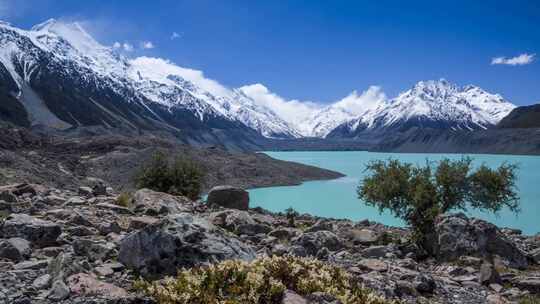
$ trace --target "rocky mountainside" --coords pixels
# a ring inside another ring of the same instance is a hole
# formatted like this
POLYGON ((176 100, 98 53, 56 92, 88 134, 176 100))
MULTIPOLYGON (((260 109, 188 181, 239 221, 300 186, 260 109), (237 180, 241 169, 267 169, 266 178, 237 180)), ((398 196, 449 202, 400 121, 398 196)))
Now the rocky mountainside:
POLYGON ((59 129, 65 129, 83 126, 99 126, 135 130, 166 131, 174 134, 185 142, 193 144, 221 144, 225 146, 253 147, 253 140, 264 137, 293 137, 298 135, 289 131, 287 123, 277 117, 271 110, 258 107, 246 97, 237 92, 224 89, 219 96, 204 90, 182 77, 186 70, 162 60, 147 58, 129 59, 119 54, 112 48, 103 46, 96 41, 77 23, 71 24, 50 20, 29 30, 22 30, 3 23, 0 24, 0 99, 0 119, 26 127, 38 125, 59 129))
POLYGON ((438 81, 422 81, 418 83, 411 89, 402 93, 394 99, 362 115, 339 126, 328 134, 328 137, 357 137, 363 134, 375 133, 376 134, 406 131, 411 128, 457 131, 463 130, 468 131, 483 130, 494 126, 516 106, 503 99, 500 95, 489 93, 476 86, 459 87, 442 79, 438 81))
POLYGON ((536 104, 534 105, 517 107, 505 117, 501 120, 497 126, 500 128, 540 128, 540 104, 536 104))
MULTIPOLYGON (((540 294, 540 236, 523 236, 518 230, 499 228, 487 222, 460 214, 443 216, 437 219, 433 246, 439 249, 436 258, 424 260, 422 251, 407 241, 410 237, 409 229, 390 227, 366 220, 356 222, 315 217, 307 214, 295 216, 293 223, 285 215, 268 212, 259 208, 249 209, 249 199, 243 190, 232 187, 219 187, 209 195, 208 204, 145 189, 137 190, 129 200, 119 198, 115 190, 100 183, 81 187, 73 191, 29 184, 14 184, 0 187, 0 303, 121 303, 128 304, 157 302, 139 291, 134 284, 137 278, 158 279, 175 274, 178 268, 189 268, 232 259, 249 261, 270 256, 288 256, 312 259, 341 268, 367 288, 389 300, 396 299, 404 303, 515 303, 529 295, 540 294)), ((337 302, 332 295, 322 292, 298 294, 291 285, 278 303, 286 304, 301 303, 328 304, 337 302)))

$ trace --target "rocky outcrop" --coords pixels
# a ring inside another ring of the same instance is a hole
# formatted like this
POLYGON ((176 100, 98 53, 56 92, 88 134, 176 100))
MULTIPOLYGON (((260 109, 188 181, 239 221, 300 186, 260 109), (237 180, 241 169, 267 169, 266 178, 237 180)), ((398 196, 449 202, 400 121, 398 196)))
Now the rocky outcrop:
POLYGON ((224 230, 214 226, 206 220, 187 213, 182 213, 164 218, 161 222, 147 227, 124 238, 120 244, 119 261, 147 277, 156 277, 175 274, 178 268, 191 267, 207 263, 230 259, 252 260, 256 256, 252 248, 244 244, 234 237, 226 234, 224 230))
POLYGON ((454 214, 439 217, 436 222, 436 245, 438 258, 443 261, 453 261, 462 256, 474 256, 489 259, 498 256, 505 260, 510 267, 525 269, 528 265, 528 261, 526 255, 510 240, 503 234, 497 226, 483 220, 470 218, 463 214, 454 214))
MULTIPOLYGON (((439 259, 420 259, 417 246, 409 242, 411 232, 406 228, 391 227, 365 220, 359 222, 321 218, 305 214, 296 217, 292 226, 285 215, 258 208, 243 210, 224 208, 148 190, 140 191, 135 202, 127 207, 117 205, 117 195, 111 189, 96 195, 88 189, 74 191, 33 186, 37 193, 10 191, 16 203, 1 202, 2 210, 9 215, 0 221, 0 303, 34 303, 47 304, 112 303, 133 304, 154 302, 134 292, 133 283, 142 275, 148 278, 175 274, 178 268, 202 265, 229 259, 250 259, 272 255, 310 256, 345 269, 365 286, 388 298, 398 299, 405 304, 428 302, 445 303, 500 303, 517 300, 527 294, 538 293, 540 273, 534 266, 521 270, 512 268, 523 264, 523 257, 533 263, 540 247, 540 236, 526 236, 513 229, 499 229, 484 221, 457 215, 443 216, 437 223, 436 242, 440 255, 439 259)), ((290 290, 284 294, 283 303, 337 303, 335 298, 320 292, 302 295, 290 290)))
POLYGON ((212 188, 208 194, 207 203, 211 205, 215 205, 227 208, 242 210, 247 210, 249 207, 249 194, 246 190, 239 188, 231 186, 217 186, 212 188))
POLYGON ((154 216, 159 215, 186 212, 190 212, 190 200, 184 197, 174 196, 169 194, 158 192, 148 189, 140 189, 134 193, 133 198, 132 207, 135 211, 154 216))

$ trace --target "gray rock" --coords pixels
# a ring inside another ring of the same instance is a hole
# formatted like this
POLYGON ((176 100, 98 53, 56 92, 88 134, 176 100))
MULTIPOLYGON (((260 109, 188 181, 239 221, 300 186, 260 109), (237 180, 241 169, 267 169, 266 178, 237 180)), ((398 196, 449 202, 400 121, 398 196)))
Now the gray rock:
POLYGON ((92 188, 92 194, 95 196, 104 196, 108 195, 107 191, 107 187, 104 183, 100 182, 97 182, 92 188))
POLYGON ((6 238, 13 238, 18 237, 26 239, 36 245, 43 246, 54 244, 61 233, 61 229, 59 225, 48 221, 43 220, 24 214, 11 214, 4 222, 4 223, 0 229, 2 235, 6 238))
POLYGON ((254 219, 247 211, 236 210, 232 210, 227 210, 215 212, 210 214, 209 219, 213 224, 228 230, 235 233, 239 235, 243 235, 254 236, 258 234, 264 234, 268 233, 273 229, 265 223, 261 223, 254 219))
POLYGON ((304 233, 297 237, 292 240, 292 244, 304 247, 308 255, 315 256, 321 247, 325 247, 331 251, 335 251, 343 248, 343 243, 333 232, 327 231, 315 231, 317 232, 304 233))
POLYGON ((58 280, 53 282, 50 292, 48 296, 49 299, 55 301, 61 301, 66 299, 69 297, 70 291, 66 284, 61 280, 58 280))
POLYGON ((140 189, 133 194, 133 203, 132 207, 136 212, 140 212, 152 216, 163 214, 169 214, 185 212, 189 212, 190 210, 191 201, 184 197, 171 195, 166 193, 158 192, 148 189, 140 189))
POLYGON ((49 274, 45 274, 43 275, 38 277, 33 281, 32 286, 37 289, 39 290, 41 289, 45 289, 49 287, 51 279, 51 277, 49 274))
POLYGON ((299 229, 287 227, 280 227, 273 230, 268 233, 268 236, 271 236, 281 240, 289 240, 301 234, 301 232, 299 229))
POLYGON ((4 258, 9 259, 15 262, 18 262, 26 259, 30 257, 31 253, 30 243, 26 240, 21 238, 11 238, 6 240, 0 240, 0 258, 4 258))
POLYGON ((308 304, 309 302, 304 298, 293 291, 289 290, 286 290, 283 295, 283 297, 281 303, 282 304, 308 304))
POLYGON ((49 261, 47 260, 37 260, 33 261, 25 261, 14 265, 13 268, 16 270, 37 270, 42 269, 47 267, 49 261))
POLYGON ((486 262, 484 262, 481 266, 480 271, 478 275, 478 282, 483 285, 488 285, 492 283, 501 283, 501 279, 498 273, 493 264, 486 262))
POLYGON ((119 214, 123 214, 132 215, 133 213, 131 210, 125 207, 124 207, 109 203, 99 203, 95 206, 101 209, 109 210, 115 212, 119 214))
POLYGON ((333 224, 329 221, 323 220, 319 220, 312 225, 312 226, 305 230, 305 232, 327 231, 333 231, 333 224))
POLYGON ((136 270, 144 276, 156 277, 175 274, 178 268, 192 266, 229 259, 251 260, 255 258, 255 253, 253 249, 227 233, 223 230, 213 225, 206 220, 186 213, 175 215, 169 215, 157 224, 148 226, 124 238, 120 243, 119 261, 128 267, 136 270))
POLYGON ((364 269, 369 271, 386 272, 388 269, 388 264, 385 262, 381 260, 375 259, 361 259, 357 265, 359 268, 364 269))
POLYGON ((379 234, 376 232, 370 229, 358 229, 352 228, 354 229, 348 229, 343 233, 344 237, 345 238, 351 241, 355 244, 367 245, 371 245, 376 244, 379 240, 379 234))
POLYGON ((536 249, 529 253, 529 255, 532 259, 532 260, 538 264, 540 264, 540 248, 536 248, 536 249))
POLYGON ((495 255, 499 256, 508 262, 510 267, 522 269, 526 268, 528 264, 527 258, 523 252, 494 225, 485 221, 479 219, 469 218, 463 214, 442 215, 437 219, 435 233, 438 251, 438 258, 443 261, 451 261, 456 260, 462 256, 474 256, 484 258, 489 258, 495 255))
POLYGON ((512 283, 513 285, 523 290, 526 290, 533 294, 540 294, 540 278, 536 277, 518 277, 514 279, 513 278, 512 283))
POLYGON ((116 246, 114 243, 108 242, 97 241, 89 239, 78 239, 72 242, 74 253, 77 255, 85 256, 91 261, 97 261, 99 260, 104 261, 114 256, 116 252, 115 250, 116 246))
POLYGON ((242 210, 247 210, 249 207, 249 194, 246 190, 239 188, 231 186, 216 186, 210 190, 207 199, 207 203, 210 205, 215 205, 227 208, 242 210))
POLYGON ((369 258, 382 258, 386 256, 387 254, 392 253, 396 250, 393 246, 370 246, 362 251, 362 255, 369 258))
POLYGON ((418 276, 414 279, 413 284, 414 285, 416 290, 422 293, 433 293, 436 287, 436 284, 434 278, 429 275, 423 275, 425 274, 418 276))
POLYGON ((92 195, 92 188, 86 186, 82 186, 78 188, 78 195, 85 197, 91 197, 92 195))

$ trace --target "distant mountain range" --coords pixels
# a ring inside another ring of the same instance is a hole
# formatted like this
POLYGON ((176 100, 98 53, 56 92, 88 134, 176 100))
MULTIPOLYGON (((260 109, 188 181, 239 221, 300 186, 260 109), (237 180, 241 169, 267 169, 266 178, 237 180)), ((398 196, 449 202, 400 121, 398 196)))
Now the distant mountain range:
POLYGON ((114 48, 101 45, 78 24, 49 20, 27 31, 0 22, 0 119, 21 126, 43 126, 56 129, 71 129, 82 126, 98 126, 139 131, 164 131, 174 134, 189 144, 219 144, 229 147, 255 148, 265 140, 310 138, 359 139, 415 129, 428 129, 464 132, 491 129, 500 122, 504 126, 534 126, 538 116, 525 115, 511 103, 499 95, 489 93, 476 86, 459 87, 442 79, 437 81, 422 81, 392 100, 381 98, 369 104, 354 104, 354 111, 344 103, 337 103, 317 109, 303 121, 290 121, 279 115, 277 109, 262 104, 240 89, 230 89, 209 80, 203 85, 197 85, 185 76, 198 72, 177 66, 163 59, 146 57, 128 58, 116 52, 114 48), (516 123, 516 118, 504 118, 511 112, 527 123, 516 123))

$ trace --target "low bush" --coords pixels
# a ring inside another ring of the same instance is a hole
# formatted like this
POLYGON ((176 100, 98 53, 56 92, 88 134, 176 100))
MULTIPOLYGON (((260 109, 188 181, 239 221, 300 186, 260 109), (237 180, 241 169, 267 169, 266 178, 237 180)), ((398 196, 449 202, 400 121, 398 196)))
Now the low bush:
POLYGON ((306 295, 316 292, 330 293, 344 304, 375 304, 394 303, 376 295, 371 291, 365 288, 347 272, 340 268, 323 263, 314 259, 286 256, 282 257, 260 258, 251 262, 235 261, 225 261, 217 264, 180 271, 176 278, 167 278, 161 281, 151 282, 140 280, 135 283, 135 288, 154 298, 159 303, 164 304, 181 303, 205 304, 224 303, 260 304, 281 303, 284 292, 288 289, 292 290, 301 295, 306 295))
POLYGON ((139 173, 136 177, 136 184, 138 188, 148 188, 155 191, 163 192, 175 195, 182 195, 194 200, 200 197, 201 190, 204 174, 201 168, 193 161, 187 158, 178 156, 171 163, 163 152, 157 152, 148 163, 144 165, 139 173))

